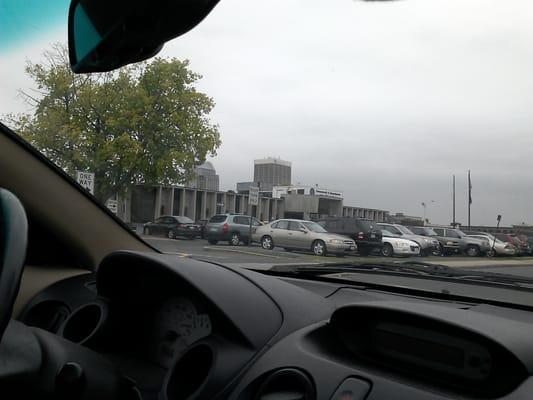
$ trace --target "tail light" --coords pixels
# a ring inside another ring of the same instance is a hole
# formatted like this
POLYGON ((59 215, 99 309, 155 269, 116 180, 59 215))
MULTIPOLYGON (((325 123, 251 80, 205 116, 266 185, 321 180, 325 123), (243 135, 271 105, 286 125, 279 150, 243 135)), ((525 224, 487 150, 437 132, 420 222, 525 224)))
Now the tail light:
POLYGON ((175 226, 178 228, 182 228, 185 226, 183 224, 179 223, 175 226))
POLYGON ((357 236, 357 238, 361 240, 364 239, 364 232, 359 232, 357 236))
POLYGON ((222 227, 223 232, 226 233, 229 231, 229 225, 226 223, 224 223, 222 227))

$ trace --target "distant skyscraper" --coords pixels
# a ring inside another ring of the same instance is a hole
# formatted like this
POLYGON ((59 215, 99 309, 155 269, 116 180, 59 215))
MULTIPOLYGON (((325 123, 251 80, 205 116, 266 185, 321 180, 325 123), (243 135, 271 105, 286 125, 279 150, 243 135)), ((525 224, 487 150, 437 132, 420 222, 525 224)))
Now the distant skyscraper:
POLYGON ((254 160, 254 184, 260 184, 261 191, 272 191, 273 186, 286 186, 291 184, 291 162, 290 162, 275 158, 266 158, 264 159, 258 159, 254 160))
POLYGON ((195 176, 186 186, 193 188, 204 190, 208 190, 219 191, 219 177, 216 173, 216 171, 212 163, 207 161, 203 164, 195 168, 195 176))

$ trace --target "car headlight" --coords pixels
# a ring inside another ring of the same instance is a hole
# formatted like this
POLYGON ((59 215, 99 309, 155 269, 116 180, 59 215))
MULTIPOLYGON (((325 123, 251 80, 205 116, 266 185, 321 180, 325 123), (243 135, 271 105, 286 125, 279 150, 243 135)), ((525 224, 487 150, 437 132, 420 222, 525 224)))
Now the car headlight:
POLYGON ((332 239, 328 241, 330 242, 328 243, 335 244, 343 244, 343 240, 337 239, 332 239))
POLYGON ((409 244, 404 242, 400 242, 402 243, 399 243, 399 247, 406 248, 404 247, 409 247, 409 244))

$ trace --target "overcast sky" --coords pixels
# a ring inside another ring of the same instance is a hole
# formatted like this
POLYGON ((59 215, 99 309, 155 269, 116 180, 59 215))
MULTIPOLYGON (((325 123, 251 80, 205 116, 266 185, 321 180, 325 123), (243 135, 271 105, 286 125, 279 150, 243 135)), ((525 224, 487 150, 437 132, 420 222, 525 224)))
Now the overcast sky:
MULTIPOLYGON (((220 125, 222 145, 213 161, 220 176, 222 189, 234 189, 236 181, 252 180, 254 158, 277 156, 293 162, 293 183, 321 186, 342 191, 347 205, 376 208, 423 216, 422 201, 428 204, 427 215, 433 223, 450 223, 452 210, 451 189, 452 174, 457 178, 457 220, 466 224, 467 206, 467 171, 471 168, 473 189, 472 224, 495 224, 496 214, 502 214, 504 225, 533 221, 533 5, 531 1, 447 0, 405 0, 389 3, 365 3, 349 0, 271 0, 262 2, 245 0, 222 0, 202 24, 190 33, 167 44, 160 56, 190 59, 192 69, 204 75, 199 87, 217 102, 211 118, 220 125)), ((0 51, 0 105, 2 113, 24 111, 26 106, 17 97, 17 89, 31 86, 23 71, 25 59, 37 60, 51 42, 66 41, 66 27, 60 26, 30 38, 18 46, 0 51)))

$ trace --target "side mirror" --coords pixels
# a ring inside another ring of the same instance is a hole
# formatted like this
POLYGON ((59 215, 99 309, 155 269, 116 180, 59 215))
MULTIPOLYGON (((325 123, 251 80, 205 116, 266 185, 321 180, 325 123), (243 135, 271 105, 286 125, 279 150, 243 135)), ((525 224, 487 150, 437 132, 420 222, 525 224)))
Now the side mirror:
POLYGON ((308 231, 304 228, 300 228, 299 231, 304 233, 308 233, 308 231))
POLYGON ((113 70, 122 66, 147 59, 157 54, 162 48, 164 43, 187 32, 203 20, 220 0, 120 0, 114 1, 72 0, 69 9, 68 28, 69 57, 72 70, 76 73, 103 72, 113 70))

